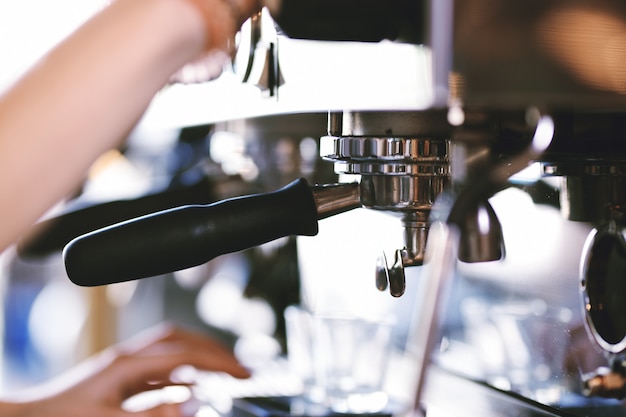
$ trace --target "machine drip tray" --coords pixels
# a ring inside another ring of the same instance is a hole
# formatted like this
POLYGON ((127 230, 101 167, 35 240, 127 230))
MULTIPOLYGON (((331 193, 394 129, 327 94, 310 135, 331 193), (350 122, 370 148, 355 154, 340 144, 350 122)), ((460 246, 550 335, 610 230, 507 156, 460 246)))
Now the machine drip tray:
POLYGON ((251 397, 247 398, 234 399, 232 413, 232 417, 289 417, 287 416, 299 417, 392 417, 397 410, 392 406, 387 409, 377 413, 361 414, 336 413, 321 405, 312 404, 298 397, 251 397))
MULTIPOLYGON (((617 400, 609 401, 598 399, 584 399, 559 405, 545 405, 511 392, 499 390, 489 385, 438 367, 434 365, 429 369, 423 402, 427 417, 541 417, 626 417, 626 403, 617 400)), ((316 405, 297 396, 256 396, 254 397, 234 398, 230 417, 392 417, 400 415, 403 406, 391 402, 383 412, 368 414, 350 414, 336 413, 321 405, 316 405)))
POLYGON ((542 404, 514 393, 499 390, 487 384, 464 377, 435 366, 429 369, 424 402, 427 410, 426 416, 447 416, 482 417, 500 417, 504 416, 521 417, 622 417, 626 416, 626 405, 622 402, 615 400, 610 401, 599 399, 580 399, 577 404, 549 405, 542 404), (427 411, 432 410, 433 414, 427 411))

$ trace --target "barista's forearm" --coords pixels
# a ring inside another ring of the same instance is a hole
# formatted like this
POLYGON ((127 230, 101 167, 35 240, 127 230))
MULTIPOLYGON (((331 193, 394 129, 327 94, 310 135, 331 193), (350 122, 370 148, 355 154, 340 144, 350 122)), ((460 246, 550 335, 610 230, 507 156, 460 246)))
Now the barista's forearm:
POLYGON ((0 401, 0 414, 4 417, 17 417, 27 415, 24 411, 25 405, 17 403, 12 403, 0 401))
POLYGON ((197 56, 207 45, 205 24, 201 15, 187 0, 118 0, 87 23, 43 59, 12 88, 0 97, 0 251, 16 239, 22 231, 81 182, 90 164, 104 151, 116 146, 135 124, 154 95, 180 66, 197 56))

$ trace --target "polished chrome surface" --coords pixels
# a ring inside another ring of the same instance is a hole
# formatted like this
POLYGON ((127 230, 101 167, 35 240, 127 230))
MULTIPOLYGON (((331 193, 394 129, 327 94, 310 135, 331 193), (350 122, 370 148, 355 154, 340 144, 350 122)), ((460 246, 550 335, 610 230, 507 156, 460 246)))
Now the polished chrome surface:
POLYGON ((504 238, 501 224, 493 208, 489 202, 485 201, 466 213, 466 220, 461 226, 461 237, 459 251, 459 260, 466 262, 484 262, 500 260, 505 256, 504 238))
POLYGON ((393 265, 389 266, 386 259, 378 259, 377 287, 385 289, 382 284, 384 278, 389 285, 391 294, 397 297, 404 293, 405 285, 404 267, 422 265, 429 225, 430 210, 438 196, 450 185, 451 177, 449 126, 443 113, 439 111, 427 112, 356 112, 330 113, 328 120, 329 135, 321 138, 320 153, 322 157, 335 162, 335 172, 343 174, 360 175, 360 201, 364 207, 397 214, 401 219, 404 229, 404 247, 395 252, 393 265))
POLYGON ((235 47, 236 51, 232 59, 233 72, 240 77, 242 82, 249 82, 254 63, 255 52, 257 47, 261 41, 262 35, 262 25, 263 13, 260 11, 254 15, 243 25, 238 34, 238 38, 235 47))
POLYGON ((353 183, 324 185, 312 186, 313 197, 317 207, 318 219, 322 219, 328 217, 362 206, 360 199, 359 183, 353 183))
POLYGON ((461 245, 463 231, 468 216, 473 217, 474 210, 480 212, 480 207, 486 208, 484 200, 505 183, 511 175, 525 167, 539 156, 551 143, 554 133, 554 122, 550 116, 539 114, 531 120, 535 123, 535 132, 529 146, 513 157, 494 165, 485 175, 475 179, 462 190, 450 207, 439 207, 440 211, 447 213, 446 223, 435 221, 431 226, 424 266, 425 280, 425 290, 421 300, 423 304, 418 315, 418 321, 411 336, 411 340, 418 362, 418 371, 415 384, 416 390, 413 411, 417 414, 423 414, 422 401, 427 374, 427 370, 430 365, 441 319, 441 309, 451 282, 455 276, 461 245))
POLYGON ((390 294, 394 297, 400 297, 405 293, 406 287, 406 279, 403 260, 407 258, 407 251, 403 249, 399 249, 394 252, 394 259, 393 264, 389 265, 386 255, 384 251, 377 259, 375 275, 376 281, 376 286, 379 291, 385 291, 388 287, 390 294))
POLYGON ((450 184, 450 176, 444 175, 420 176, 416 175, 412 176, 407 174, 402 176, 388 175, 362 175, 361 182, 361 201, 365 207, 373 209, 399 213, 413 212, 418 211, 424 213, 426 217, 436 199, 450 184))
POLYGON ((421 210, 419 211, 413 211, 405 213, 401 219, 404 232, 404 240, 405 246, 402 252, 402 266, 418 266, 423 264, 425 257, 425 251, 430 223, 430 210, 421 210))
POLYGON ((430 137, 447 137, 450 133, 450 127, 447 121, 447 111, 432 109, 424 111, 356 111, 330 112, 328 126, 328 133, 332 136, 363 137, 407 137, 411 136, 430 137))
POLYGON ((362 160, 375 159, 382 163, 394 161, 401 162, 444 163, 448 160, 449 146, 448 141, 441 139, 432 139, 416 137, 396 137, 392 136, 386 137, 340 136, 342 137, 327 137, 321 139, 323 149, 326 157, 341 160, 362 160))
POLYGON ((422 400, 424 396, 425 385, 428 369, 431 364, 432 354, 439 336, 439 331, 442 318, 442 303, 454 276, 455 266, 458 253, 458 232, 455 228, 440 222, 435 222, 429 239, 428 254, 428 261, 424 267, 424 288, 420 300, 421 304, 412 333, 409 336, 408 349, 415 357, 417 365, 413 411, 414 415, 419 416, 424 415, 422 400))
POLYGON ((384 291, 388 288, 389 284, 389 274, 387 261, 385 253, 384 254, 384 250, 378 258, 377 258, 375 275, 376 287, 379 291, 384 291))
POLYGON ((626 206, 626 165, 600 165, 594 162, 588 165, 582 164, 574 171, 565 169, 561 166, 550 165, 550 175, 562 175, 562 183, 561 202, 562 212, 568 220, 588 222, 594 224, 599 224, 610 218, 623 223, 626 206))
POLYGON ((406 286, 406 279, 404 271, 404 265, 403 261, 405 257, 404 253, 405 251, 401 249, 395 250, 395 252, 393 265, 389 269, 389 284, 390 294, 394 297, 398 297, 402 296, 405 292, 406 286))
POLYGON ((424 176, 447 175, 441 171, 440 167, 434 167, 426 165, 418 165, 401 163, 399 164, 393 164, 389 163, 385 164, 378 161, 367 161, 363 162, 346 162, 336 164, 336 171, 347 174, 385 175, 387 176, 396 175, 424 176))
POLYGON ((604 351, 614 354, 623 353, 626 349, 626 305, 621 297, 626 288, 626 280, 624 280, 624 271, 626 271, 626 243, 623 227, 611 220, 598 228, 591 231, 583 251, 581 269, 581 288, 587 328, 592 338, 604 351))
MULTIPOLYGON (((616 363, 626 350, 626 310, 622 295, 626 292, 624 276, 626 269, 626 241, 624 228, 626 224, 626 167, 617 149, 614 154, 607 154, 602 156, 583 154, 578 158, 563 158, 557 161, 542 163, 545 177, 561 177, 561 191, 560 200, 561 212, 566 219, 591 225, 592 227, 582 250, 580 265, 580 278, 581 299, 585 328, 591 342, 616 363)), ((598 370, 583 379, 585 395, 613 398, 624 398, 624 367, 618 369, 598 370)))

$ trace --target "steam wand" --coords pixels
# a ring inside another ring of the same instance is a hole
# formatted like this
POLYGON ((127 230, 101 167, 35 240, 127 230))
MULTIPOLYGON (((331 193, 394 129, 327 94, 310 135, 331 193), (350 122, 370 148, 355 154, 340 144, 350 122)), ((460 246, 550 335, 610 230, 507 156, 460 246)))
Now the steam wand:
POLYGON ((530 146, 520 154, 510 160, 495 166, 489 173, 466 185, 451 206, 444 204, 432 214, 439 215, 446 221, 436 220, 431 226, 426 252, 424 271, 425 286, 421 296, 421 307, 408 341, 408 351, 417 357, 417 366, 414 401, 412 407, 404 417, 416 417, 425 415, 427 411, 422 403, 424 387, 428 365, 431 361, 431 355, 439 337, 440 319, 445 307, 446 293, 454 274, 460 246, 463 221, 467 213, 475 209, 495 190, 500 189, 510 176, 524 168, 539 156, 550 144, 554 135, 554 122, 548 115, 537 117, 535 132, 530 146))
MULTIPOLYGON (((529 162, 535 160, 551 143, 554 127, 554 121, 547 116, 542 117, 537 109, 528 109, 526 117, 529 124, 536 124, 536 130, 530 146, 515 158, 486 170, 488 174, 478 176, 465 192, 459 195, 448 216, 447 222, 456 226, 460 232, 458 258, 466 263, 483 262, 499 260, 504 256, 503 236, 500 224, 488 198, 500 189, 511 175, 525 168, 529 162)), ((381 254, 376 265, 376 287, 383 292, 388 286, 393 297, 400 297, 405 292, 405 267, 424 265, 425 259, 425 249, 430 227, 429 211, 414 210, 406 212, 402 219, 405 232, 405 247, 395 251, 394 263, 389 266, 385 253, 381 254)))

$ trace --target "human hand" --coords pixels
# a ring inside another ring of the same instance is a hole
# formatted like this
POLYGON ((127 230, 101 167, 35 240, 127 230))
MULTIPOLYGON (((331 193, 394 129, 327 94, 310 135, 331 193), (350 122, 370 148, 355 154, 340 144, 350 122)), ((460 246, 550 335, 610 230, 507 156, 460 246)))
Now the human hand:
POLYGON ((179 83, 186 84, 206 82, 219 77, 232 60, 236 52, 236 44, 235 39, 237 33, 245 21, 260 11, 264 5, 265 0, 184 0, 194 5, 202 17, 206 27, 206 43, 203 53, 187 63, 169 79, 172 84, 179 83))
POLYGON ((147 410, 136 412, 125 411, 122 406, 123 402, 136 394, 173 385, 188 385, 188 383, 172 380, 172 371, 184 365, 190 365, 199 369, 225 372, 242 379, 249 376, 248 371, 242 367, 231 353, 215 341, 196 333, 170 326, 163 326, 152 330, 128 341, 112 347, 95 356, 38 391, 37 396, 28 398, 21 405, 21 411, 15 415, 26 415, 36 417, 81 417, 85 416, 100 417, 188 417, 197 410, 191 410, 184 404, 161 404, 147 410))

